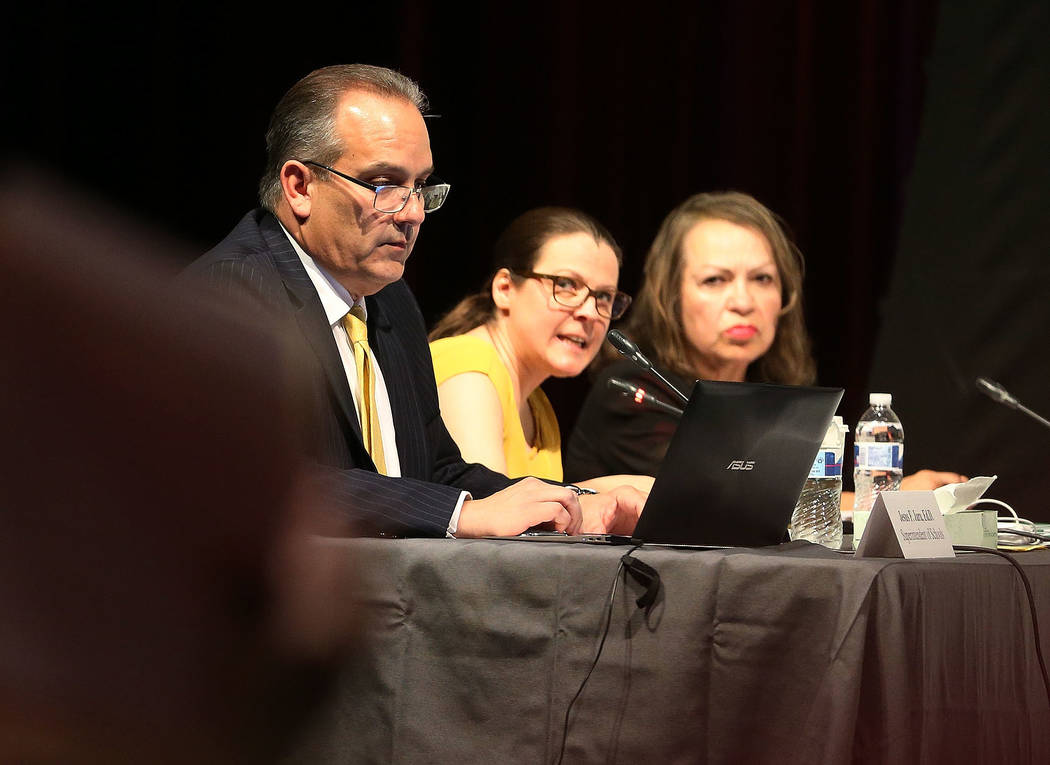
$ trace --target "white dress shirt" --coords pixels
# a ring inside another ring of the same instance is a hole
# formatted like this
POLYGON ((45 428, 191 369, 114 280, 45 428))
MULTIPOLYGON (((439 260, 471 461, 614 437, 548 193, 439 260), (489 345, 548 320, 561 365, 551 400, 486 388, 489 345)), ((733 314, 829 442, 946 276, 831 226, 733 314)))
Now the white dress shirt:
MULTIPOLYGON (((355 407, 359 409, 357 375, 353 349, 343 322, 344 318, 355 305, 361 306, 367 319, 367 307, 363 297, 355 297, 311 257, 302 248, 282 224, 282 228, 303 265, 319 297, 334 338, 354 401, 355 407)), ((393 477, 401 477, 399 458, 396 445, 396 436, 389 396, 378 360, 369 347, 368 354, 370 363, 375 374, 375 400, 386 465, 386 474, 393 477)), ((464 500, 470 498, 469 492, 462 492, 450 520, 448 531, 450 536, 455 533, 464 500)))
MULTIPOLYGON (((319 297, 336 344, 356 407, 360 412, 359 389, 353 349, 343 322, 344 318, 355 305, 361 306, 367 321, 367 308, 363 297, 354 297, 302 249, 292 236, 284 230, 303 265, 319 297)), ((375 401, 384 451, 387 476, 400 477, 400 465, 396 447, 396 436, 388 393, 379 363, 369 347, 368 356, 375 375, 375 401)))

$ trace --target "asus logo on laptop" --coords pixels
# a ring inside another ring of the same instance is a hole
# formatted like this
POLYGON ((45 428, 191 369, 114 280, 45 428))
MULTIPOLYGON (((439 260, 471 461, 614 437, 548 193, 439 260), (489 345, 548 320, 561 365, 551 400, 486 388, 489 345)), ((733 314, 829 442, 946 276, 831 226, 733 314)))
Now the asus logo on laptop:
POLYGON ((727 466, 726 470, 739 471, 750 471, 754 469, 755 461, 751 460, 734 460, 727 466))

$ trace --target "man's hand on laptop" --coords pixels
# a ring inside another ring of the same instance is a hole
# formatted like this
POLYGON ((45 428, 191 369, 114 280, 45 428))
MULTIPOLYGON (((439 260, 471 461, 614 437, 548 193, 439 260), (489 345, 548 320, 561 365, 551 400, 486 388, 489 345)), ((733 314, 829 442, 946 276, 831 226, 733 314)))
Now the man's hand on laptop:
POLYGON ((625 535, 632 535, 647 498, 646 494, 631 486, 624 485, 596 494, 579 496, 583 512, 582 533, 609 533, 625 535))
POLYGON ((567 487, 547 483, 538 479, 529 477, 521 480, 507 488, 484 499, 464 501, 461 511, 456 532, 458 538, 493 536, 513 536, 537 526, 556 531, 563 531, 571 535, 579 533, 583 517, 580 502, 575 491, 567 487))

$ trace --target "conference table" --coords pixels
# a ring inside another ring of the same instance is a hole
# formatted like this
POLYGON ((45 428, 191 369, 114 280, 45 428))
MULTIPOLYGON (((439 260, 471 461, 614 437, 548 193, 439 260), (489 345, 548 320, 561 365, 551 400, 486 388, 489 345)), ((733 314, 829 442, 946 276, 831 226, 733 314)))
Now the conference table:
MULTIPOLYGON (((341 549, 354 563, 357 598, 331 607, 355 609, 367 638, 347 658, 330 700, 295 745, 291 762, 462 763, 601 763, 1046 762, 1050 757, 1050 701, 1040 673, 1030 610, 1021 577, 1008 561, 991 554, 961 554, 953 559, 914 560, 859 558, 800 541, 761 549, 693 550, 643 546, 630 554, 659 573, 659 595, 647 610, 636 603, 648 588, 620 568, 629 547, 499 540, 357 540, 322 540, 341 549), (601 643, 601 652, 566 721, 567 709, 589 673, 601 643)), ((1050 550, 1016 553, 1032 586, 1044 654, 1050 655, 1050 550)))

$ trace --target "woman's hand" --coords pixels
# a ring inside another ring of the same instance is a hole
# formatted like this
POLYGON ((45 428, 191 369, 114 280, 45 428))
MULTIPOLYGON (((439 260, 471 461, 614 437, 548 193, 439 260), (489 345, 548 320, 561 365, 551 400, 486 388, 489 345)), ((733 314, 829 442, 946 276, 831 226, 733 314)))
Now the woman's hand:
POLYGON ((581 495, 579 499, 583 514, 581 533, 607 533, 632 535, 645 503, 647 495, 631 486, 623 485, 601 493, 590 495, 581 495))
POLYGON ((967 481, 968 477, 952 472, 936 471, 924 469, 903 478, 901 486, 901 491, 919 491, 932 490, 951 483, 962 483, 967 481))
MULTIPOLYGON (((969 480, 966 476, 952 472, 923 469, 902 479, 900 491, 920 491, 933 490, 942 486, 954 483, 963 483, 969 480)), ((852 516, 855 496, 853 492, 842 492, 840 506, 844 520, 851 520, 852 516)))
POLYGON ((599 477, 576 483, 581 487, 593 489, 599 492, 608 491, 616 487, 625 485, 633 487, 647 496, 651 490, 654 482, 654 477, 643 475, 619 474, 599 477))

